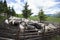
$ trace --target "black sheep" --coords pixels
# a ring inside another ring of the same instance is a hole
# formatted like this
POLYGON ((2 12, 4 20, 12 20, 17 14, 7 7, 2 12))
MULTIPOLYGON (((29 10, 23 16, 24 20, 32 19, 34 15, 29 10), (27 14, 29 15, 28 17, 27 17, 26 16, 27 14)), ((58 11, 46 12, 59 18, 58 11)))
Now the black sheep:
POLYGON ((33 23, 29 25, 35 26, 35 28, 40 29, 42 29, 42 27, 36 23, 33 23))

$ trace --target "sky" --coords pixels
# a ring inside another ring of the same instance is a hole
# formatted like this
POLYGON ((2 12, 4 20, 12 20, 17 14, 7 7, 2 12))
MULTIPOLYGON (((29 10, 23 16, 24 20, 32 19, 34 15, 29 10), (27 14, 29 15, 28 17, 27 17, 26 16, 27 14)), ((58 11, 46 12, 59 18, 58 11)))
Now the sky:
POLYGON ((32 15, 37 15, 41 8, 42 10, 43 8, 44 13, 47 14, 53 14, 60 11, 60 0, 6 0, 7 2, 8 8, 9 6, 14 8, 17 14, 21 14, 23 9, 24 9, 24 6, 27 1, 29 6, 28 9, 29 9, 33 10, 30 12, 35 13, 32 15))

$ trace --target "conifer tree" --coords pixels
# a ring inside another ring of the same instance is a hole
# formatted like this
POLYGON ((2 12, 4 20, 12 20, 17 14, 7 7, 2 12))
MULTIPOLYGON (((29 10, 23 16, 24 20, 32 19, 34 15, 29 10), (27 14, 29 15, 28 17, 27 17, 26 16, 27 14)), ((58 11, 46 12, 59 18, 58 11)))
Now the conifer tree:
POLYGON ((6 0, 4 0, 4 7, 7 7, 7 3, 6 0))
POLYGON ((10 17, 11 11, 10 7, 8 7, 7 13, 7 17, 10 17))
POLYGON ((38 16, 40 20, 40 22, 47 20, 46 19, 46 15, 45 15, 43 10, 41 9, 38 15, 38 16))
POLYGON ((16 13, 14 9, 13 10, 13 6, 11 10, 12 13, 11 14, 12 16, 16 16, 16 13))
POLYGON ((10 7, 7 7, 7 1, 6 0, 2 1, 4 0, 0 0, 0 14, 3 13, 7 15, 7 17, 14 16, 16 15, 15 10, 12 8, 11 10, 10 7))
POLYGON ((0 15, 3 11, 3 4, 2 0, 0 0, 0 15))
POLYGON ((7 12, 9 16, 16 16, 16 13, 14 9, 13 10, 13 6, 12 9, 9 7, 7 12))
POLYGON ((8 9, 6 0, 4 0, 3 6, 4 10, 4 13, 7 13, 8 9))
POLYGON ((27 1, 24 7, 24 10, 22 10, 23 14, 22 14, 25 19, 26 17, 26 19, 32 15, 31 10, 31 8, 29 11, 28 6, 30 5, 27 5, 27 1))

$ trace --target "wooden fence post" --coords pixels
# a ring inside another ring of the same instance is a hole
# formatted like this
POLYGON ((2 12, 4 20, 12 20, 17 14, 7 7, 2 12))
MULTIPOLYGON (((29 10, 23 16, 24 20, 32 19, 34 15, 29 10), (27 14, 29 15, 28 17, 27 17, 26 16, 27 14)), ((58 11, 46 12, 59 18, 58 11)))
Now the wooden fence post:
POLYGON ((45 24, 43 29, 42 36, 42 40, 45 40, 45 24))
MULTIPOLYGON (((19 38, 20 34, 19 36, 20 32, 20 27, 18 25, 18 29, 16 35, 16 39, 14 40, 20 40, 20 36, 19 38)), ((19 22, 19 24, 20 24, 20 23, 19 22)))

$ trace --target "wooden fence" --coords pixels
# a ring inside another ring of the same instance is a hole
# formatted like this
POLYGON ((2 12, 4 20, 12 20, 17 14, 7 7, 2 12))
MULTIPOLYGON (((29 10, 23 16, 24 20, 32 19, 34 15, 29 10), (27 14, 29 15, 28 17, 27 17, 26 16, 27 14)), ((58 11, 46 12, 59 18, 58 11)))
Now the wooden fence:
MULTIPOLYGON (((38 32, 36 30, 26 30, 26 32, 23 33, 20 33, 18 36, 19 36, 19 39, 16 39, 18 37, 16 36, 17 28, 14 29, 14 26, 12 26, 13 28, 10 29, 6 29, 5 26, 3 27, 0 25, 0 37, 3 37, 4 40, 6 40, 6 38, 13 39, 13 40, 51 40, 51 38, 53 38, 54 36, 56 36, 56 35, 60 35, 60 25, 59 25, 60 23, 57 23, 57 24, 56 23, 51 23, 56 26, 57 28, 52 31, 50 30, 46 32, 39 33, 39 35, 38 35, 38 32), (4 38, 5 38, 5 39, 4 38)), ((1 38, 0 39, 1 39, 1 38)))

